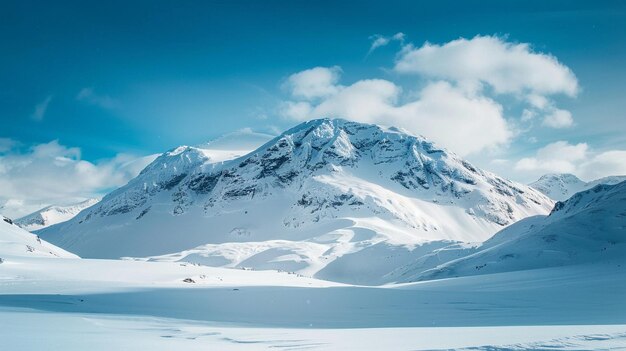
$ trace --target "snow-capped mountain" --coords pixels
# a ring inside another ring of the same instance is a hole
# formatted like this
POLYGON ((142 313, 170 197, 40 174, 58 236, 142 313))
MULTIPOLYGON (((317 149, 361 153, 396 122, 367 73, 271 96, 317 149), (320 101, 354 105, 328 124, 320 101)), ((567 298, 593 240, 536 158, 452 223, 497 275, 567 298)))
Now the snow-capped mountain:
POLYGON ((20 227, 28 231, 34 231, 69 220, 75 216, 81 211, 99 202, 100 199, 95 198, 93 199, 88 199, 75 204, 67 205, 51 205, 20 218, 14 221, 20 227))
POLYGON ((602 178, 589 182, 585 182, 572 174, 545 174, 536 181, 530 184, 530 186, 540 191, 555 201, 562 201, 567 199, 574 194, 578 192, 592 188, 599 184, 616 184, 626 180, 626 176, 611 176, 602 178))
POLYGON ((290 270, 326 279, 369 283, 417 257, 454 242, 479 242, 487 239, 501 228, 528 216, 548 213, 554 202, 531 187, 509 181, 479 169, 422 137, 410 135, 400 130, 336 119, 321 119, 303 123, 287 131, 247 155, 229 160, 200 148, 181 146, 160 156, 127 185, 109 194, 99 203, 67 222, 40 230, 41 236, 84 257, 158 256, 151 259, 191 261, 208 265, 290 270))
POLYGON ((28 232, 18 226, 9 218, 0 215, 0 265, 8 257, 52 257, 77 258, 77 256, 51 244, 41 239, 36 235, 28 232))
POLYGON ((589 264, 622 265, 626 259, 626 181, 613 185, 600 184, 588 190, 577 193, 564 202, 557 202, 549 216, 536 216, 525 219, 504 229, 485 242, 472 253, 464 257, 451 261, 425 272, 419 272, 419 265, 405 268, 402 281, 423 280, 524 270, 568 265, 589 264))

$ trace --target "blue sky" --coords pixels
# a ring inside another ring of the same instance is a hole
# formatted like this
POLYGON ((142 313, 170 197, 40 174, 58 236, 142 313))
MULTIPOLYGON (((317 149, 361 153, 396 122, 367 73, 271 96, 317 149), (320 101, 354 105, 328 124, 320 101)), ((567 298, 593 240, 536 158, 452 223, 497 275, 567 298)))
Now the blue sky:
MULTIPOLYGON (((474 138, 485 141, 484 145, 445 144, 481 166, 522 182, 549 171, 571 171, 586 179, 622 171, 625 165, 611 159, 621 158, 626 147, 626 43, 626 5, 618 1, 482 1, 478 2, 356 1, 109 1, 105 2, 57 1, 3 1, 0 7, 0 122, 0 152, 6 165, 34 157, 34 148, 43 145, 72 161, 84 161, 98 168, 116 168, 120 161, 160 152, 182 144, 196 144, 242 128, 274 134, 307 118, 284 111, 290 103, 306 103, 313 110, 332 98, 335 105, 344 102, 333 95, 366 80, 379 79, 402 91, 383 98, 394 107, 393 117, 364 118, 377 123, 399 124, 416 133, 426 134, 415 121, 402 125, 407 116, 396 116, 400 107, 424 96, 426 88, 439 83, 439 95, 446 99, 452 93, 502 109, 496 120, 506 122, 502 134, 491 142, 479 132, 474 138), (476 38, 491 38, 504 54, 529 46, 520 58, 521 72, 536 67, 527 65, 526 58, 553 58, 558 66, 574 74, 575 86, 566 82, 547 92, 545 85, 553 79, 546 75, 544 82, 530 82, 518 90, 493 83, 498 72, 480 72, 471 76, 482 86, 469 91, 452 67, 433 67, 442 58, 453 67, 460 58, 445 45, 461 38, 468 40, 457 44, 471 49, 480 43, 476 38), (293 74, 317 67, 331 74, 333 92, 305 97, 294 94, 293 74), (411 73, 398 68, 404 53, 423 48, 426 41, 438 46, 438 53, 411 73), (538 109, 529 103, 531 93, 542 97, 549 106, 538 109), (560 115, 550 127, 545 116, 566 110, 570 117, 560 115), (374 40, 387 43, 371 50, 374 40)), ((80 197, 116 184, 96 184, 71 194, 80 197)), ((425 127, 433 140, 459 139, 425 127)), ((339 115, 344 106, 317 109, 339 115)), ((19 190, 4 198, 20 198, 19 190)), ((431 111, 435 107, 422 107, 415 111, 431 111)), ((22 169, 23 178, 32 174, 22 169)))

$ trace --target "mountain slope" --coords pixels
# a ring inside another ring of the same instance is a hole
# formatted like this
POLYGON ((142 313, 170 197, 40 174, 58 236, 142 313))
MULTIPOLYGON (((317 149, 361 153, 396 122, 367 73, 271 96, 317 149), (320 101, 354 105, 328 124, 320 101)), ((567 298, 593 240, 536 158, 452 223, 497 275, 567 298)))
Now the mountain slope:
POLYGON ((407 270, 402 280, 407 281, 506 272, 567 265, 586 264, 622 265, 626 260, 626 181, 615 185, 598 185, 591 189, 576 194, 566 201, 557 203, 549 216, 537 216, 525 219, 506 228, 489 239, 472 254, 449 262, 423 273, 411 274, 416 272, 407 270))
POLYGON ((289 130, 249 154, 233 160, 213 159, 202 148, 180 147, 160 156, 127 185, 109 194, 98 204, 69 221, 40 231, 42 236, 85 257, 151 256, 176 253, 151 259, 192 261, 209 265, 283 269, 333 280, 369 282, 420 255, 454 242, 483 241, 503 227, 527 216, 548 213, 553 201, 528 186, 511 182, 479 169, 423 138, 409 135, 397 129, 338 120, 322 119, 304 123, 289 130))
POLYGON ((81 211, 99 202, 99 199, 89 199, 78 203, 64 206, 58 205, 54 205, 48 206, 16 220, 15 219, 15 224, 28 231, 34 231, 40 229, 69 220, 79 213, 81 211))
POLYGON ((39 237, 20 228, 9 219, 0 215, 0 258, 5 258, 9 256, 14 257, 54 257, 77 258, 77 256, 40 239, 39 237))
POLYGON ((599 184, 616 184, 626 180, 626 176, 613 176, 601 178, 590 182, 585 182, 581 180, 573 174, 545 174, 536 181, 530 184, 530 186, 538 190, 555 201, 562 201, 567 199, 576 193, 585 190, 590 189, 599 184))

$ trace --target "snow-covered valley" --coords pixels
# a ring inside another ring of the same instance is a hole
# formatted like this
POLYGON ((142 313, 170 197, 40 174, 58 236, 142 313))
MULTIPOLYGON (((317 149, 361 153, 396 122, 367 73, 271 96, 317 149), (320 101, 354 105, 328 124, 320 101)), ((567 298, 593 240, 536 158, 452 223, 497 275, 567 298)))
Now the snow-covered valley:
POLYGON ((593 350, 626 349, 626 182, 607 181, 556 203, 533 187, 512 182, 480 169, 428 141, 396 129, 337 120, 322 119, 305 123, 276 137, 254 151, 180 147, 161 155, 134 179, 67 221, 29 233, 7 218, 0 221, 0 337, 6 349, 123 350, 288 349, 431 350, 514 350, 537 349, 593 350))
POLYGON ((187 264, 131 261, 9 257, 0 267, 0 336, 9 350, 25 350, 53 345, 67 350, 96 349, 131 350, 149 345, 156 350, 179 348, 198 350, 209 348, 228 349, 333 349, 398 350, 467 348, 490 349, 620 349, 626 341, 625 267, 601 263, 590 265, 552 268, 377 287, 366 287, 325 282, 282 272, 241 270, 198 266, 187 264), (195 282, 184 282, 189 277, 195 282))

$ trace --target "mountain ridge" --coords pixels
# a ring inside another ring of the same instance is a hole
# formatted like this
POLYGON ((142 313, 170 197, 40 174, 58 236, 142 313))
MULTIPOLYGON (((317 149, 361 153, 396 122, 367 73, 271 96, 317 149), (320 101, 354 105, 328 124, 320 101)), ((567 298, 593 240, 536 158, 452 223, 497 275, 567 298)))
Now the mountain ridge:
POLYGON ((565 201, 557 202, 548 216, 535 216, 524 219, 504 229, 482 244, 470 251, 465 251, 463 256, 422 272, 412 267, 406 267, 395 275, 405 277, 399 281, 427 280, 462 276, 498 273, 563 266, 585 264, 597 264, 622 266, 626 250, 626 181, 613 185, 599 184, 592 188, 577 193, 565 201))
POLYGON ((81 211, 99 202, 100 198, 93 198, 69 205, 50 205, 27 215, 19 218, 14 221, 20 227, 28 231, 34 231, 69 220, 79 213, 81 211))
POLYGON ((39 231, 43 237, 88 257, 150 256, 152 260, 191 259, 177 253, 192 250, 195 263, 239 267, 247 265, 265 269, 288 269, 319 277, 349 279, 360 271, 364 280, 387 273, 372 267, 356 267, 356 262, 369 258, 385 269, 408 260, 420 250, 429 250, 455 242, 483 241, 501 228, 529 215, 549 212, 553 202, 532 188, 506 180, 476 167, 422 137, 407 134, 398 129, 334 119, 320 119, 303 123, 290 129, 248 154, 229 160, 213 159, 201 149, 185 146, 173 149, 160 156, 125 186, 109 194, 97 205, 68 222, 39 231), (113 246, 112 241, 126 244, 113 246))
POLYGON ((529 184, 529 185, 556 201, 561 201, 565 200, 574 194, 585 190, 590 189, 599 184, 616 184, 625 180, 626 180, 626 176, 608 176, 587 182, 583 181, 574 175, 567 173, 550 173, 542 176, 536 181, 529 184))

